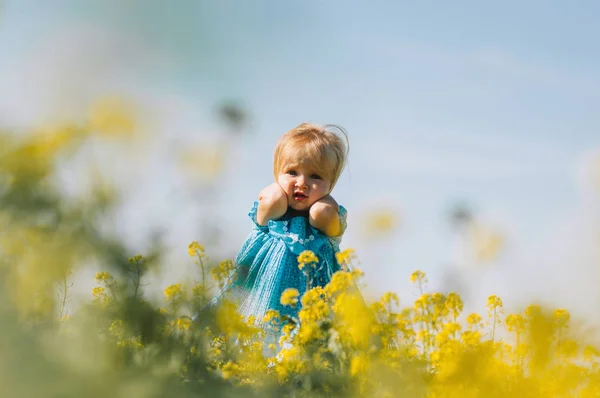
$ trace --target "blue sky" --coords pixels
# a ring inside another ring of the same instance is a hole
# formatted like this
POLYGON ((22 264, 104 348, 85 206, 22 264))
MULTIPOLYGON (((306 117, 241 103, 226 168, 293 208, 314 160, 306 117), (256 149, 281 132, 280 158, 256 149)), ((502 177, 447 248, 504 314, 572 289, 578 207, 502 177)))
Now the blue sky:
MULTIPOLYGON (((135 242, 149 225, 163 224, 173 248, 185 256, 185 244, 200 237, 197 222, 209 212, 217 214, 228 234, 222 250, 234 254, 250 228, 246 214, 259 189, 271 181, 271 153, 279 135, 303 121, 342 124, 349 132, 351 147, 349 166, 333 194, 349 211, 349 227, 342 246, 356 248, 372 291, 395 290, 410 300, 408 276, 416 267, 429 272, 434 283, 457 257, 457 243, 446 223, 447 210, 457 201, 471 202, 482 221, 506 233, 508 246, 500 259, 485 268, 461 271, 477 300, 496 292, 515 302, 539 298, 581 307, 585 301, 574 296, 594 292, 600 258, 580 245, 598 234, 598 197, 587 194, 577 183, 578 168, 586 153, 600 146, 598 107, 600 103, 600 4, 590 1, 568 5, 557 2, 379 2, 367 3, 334 1, 282 2, 268 1, 162 2, 70 1, 44 2, 5 0, 0 12, 0 63, 0 104, 0 120, 15 125, 37 123, 57 113, 77 113, 96 96, 119 91, 137 98, 161 114, 163 123, 143 154, 127 161, 125 174, 118 164, 105 164, 123 182, 132 177, 140 183, 127 191, 129 201, 118 229, 135 242), (217 102, 230 97, 246 105, 253 121, 246 135, 232 145, 231 160, 221 179, 219 203, 209 210, 189 193, 189 181, 175 165, 173 153, 181 147, 213 143, 219 126, 211 112, 217 102), (375 204, 398 208, 402 222, 397 232, 376 242, 364 240, 359 227, 362 215, 375 204)), ((181 270, 167 276, 184 275, 188 268, 172 266, 181 270)))

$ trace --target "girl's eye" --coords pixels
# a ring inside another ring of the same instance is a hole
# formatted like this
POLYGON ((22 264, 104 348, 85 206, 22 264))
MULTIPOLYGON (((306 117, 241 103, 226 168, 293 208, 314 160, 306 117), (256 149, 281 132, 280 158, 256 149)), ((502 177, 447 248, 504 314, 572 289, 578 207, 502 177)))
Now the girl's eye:
POLYGON ((320 175, 316 174, 312 174, 310 177, 313 179, 321 180, 319 179, 321 179, 320 175))
POLYGON ((298 173, 294 170, 289 170, 288 173, 289 175, 296 176, 297 174, 298 173))

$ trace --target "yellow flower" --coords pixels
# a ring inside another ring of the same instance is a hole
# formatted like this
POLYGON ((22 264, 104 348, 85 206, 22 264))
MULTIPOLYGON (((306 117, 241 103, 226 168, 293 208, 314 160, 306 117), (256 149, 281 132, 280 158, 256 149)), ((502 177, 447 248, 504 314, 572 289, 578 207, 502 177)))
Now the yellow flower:
POLYGON ((424 293, 414 301, 414 309, 417 311, 426 309, 431 301, 431 294, 427 293, 424 293))
POLYGON ((435 317, 443 316, 447 315, 448 311, 446 307, 446 297, 443 293, 437 292, 432 295, 431 296, 431 304, 432 302, 435 317))
POLYGON ((223 365, 221 369, 223 378, 228 379, 236 375, 239 371, 240 370, 238 365, 231 361, 229 361, 223 365))
POLYGON ((298 256, 297 260, 299 264, 298 267, 301 269, 303 269, 305 265, 309 264, 313 264, 313 265, 319 262, 319 261, 317 257, 313 252, 309 250, 305 250, 298 256))
POLYGON ((365 373, 367 369, 368 365, 368 359, 367 357, 362 355, 357 355, 359 356, 355 356, 351 359, 350 368, 350 375, 355 376, 360 373, 365 373))
POLYGON ((117 319, 113 321, 109 327, 109 333, 115 337, 120 338, 123 336, 124 330, 124 324, 122 320, 118 319, 117 319))
POLYGON ((350 344, 359 349, 365 349, 368 347, 370 338, 370 331, 373 325, 372 323, 373 319, 369 310, 364 304, 360 296, 345 291, 338 296, 332 308, 339 330, 343 332, 343 337, 346 341, 346 343, 350 344))
POLYGON ((379 209, 371 210, 363 220, 364 224, 364 231, 368 236, 389 234, 395 230, 399 224, 399 220, 400 218, 398 213, 395 209, 389 208, 381 208, 379 209))
POLYGON ((302 323, 298 333, 298 338, 302 344, 305 344, 312 340, 317 340, 320 336, 320 329, 315 322, 308 322, 303 324, 302 323))
POLYGON ((583 352, 583 358, 584 360, 589 362, 594 360, 599 357, 600 357, 600 353, 594 346, 588 345, 584 347, 583 352))
POLYGON ((105 289, 104 287, 97 286, 99 287, 95 287, 92 289, 92 293, 95 298, 106 298, 105 289))
POLYGON ((169 301, 173 301, 181 298, 182 296, 182 286, 179 282, 178 284, 175 284, 171 285, 164 289, 164 295, 166 300, 169 301))
POLYGON ((349 272, 343 271, 339 271, 334 273, 330 282, 330 283, 325 286, 325 292, 331 296, 334 296, 339 293, 346 291, 350 287, 351 287, 353 283, 352 276, 349 272))
POLYGON ((347 266, 355 257, 355 250, 350 248, 344 250, 337 253, 336 254, 336 259, 339 265, 343 267, 343 266, 347 266))
POLYGON ((318 286, 305 292, 301 300, 303 306, 311 306, 321 301, 322 301, 323 297, 324 297, 325 293, 324 289, 318 286))
POLYGON ((279 319, 279 312, 275 310, 271 309, 268 309, 262 321, 264 323, 268 323, 279 319))
POLYGON ((292 306, 292 307, 296 306, 298 302, 299 292, 297 289, 293 288, 287 288, 282 294, 280 300, 281 304, 285 306, 292 306))
POLYGON ((143 262, 144 261, 144 257, 141 255, 137 255, 128 259, 128 262, 131 264, 139 264, 143 262))
POLYGON ((203 284, 199 283, 192 287, 192 292, 193 296, 197 298, 204 297, 204 296, 206 292, 206 288, 203 284))
POLYGON ((140 341, 140 337, 135 337, 137 338, 131 338, 127 339, 117 342, 117 346, 123 348, 130 348, 139 349, 144 347, 144 346, 140 341))
POLYGON ((475 331, 465 331, 461 336, 461 338, 464 344, 468 346, 473 346, 479 344, 481 339, 481 335, 479 332, 475 331))
POLYGON ((364 276, 364 272, 360 269, 356 267, 354 267, 354 268, 351 272, 352 277, 355 279, 359 279, 363 277, 364 276))
POLYGON ((118 98, 106 98, 96 102, 92 107, 89 114, 88 126, 91 131, 99 132, 104 135, 111 136, 123 135, 128 136, 133 134, 136 128, 136 123, 134 115, 134 110, 131 104, 126 102, 122 99, 118 98))
POLYGON ((553 315, 556 323, 558 327, 564 327, 567 325, 570 318, 570 313, 565 309, 556 309, 553 315))
POLYGON ((188 248, 188 252, 191 257, 195 257, 197 255, 201 257, 203 257, 205 250, 204 246, 200 244, 196 241, 194 241, 189 244, 188 248))
POLYGON ((211 274, 212 278, 220 284, 220 286, 224 285, 231 274, 235 267, 234 263, 230 260, 223 260, 218 266, 211 269, 211 274))
POLYGON ((566 357, 572 358, 576 356, 578 352, 579 348, 579 347, 576 341, 572 340, 564 340, 559 343, 557 348, 559 353, 566 357))
POLYGON ((306 327, 312 322, 318 321, 328 316, 330 312, 330 308, 328 304, 322 300, 318 300, 314 302, 306 305, 304 301, 305 295, 302 300, 303 305, 302 309, 298 315, 301 324, 306 327))
POLYGON ((189 329, 191 325, 191 319, 187 317, 179 317, 175 322, 174 320, 174 325, 177 330, 184 331, 189 329))
POLYGON ((98 282, 107 281, 113 278, 112 277, 108 272, 98 272, 95 276, 95 280, 98 282))
POLYGON ((410 279, 411 283, 420 283, 418 284, 426 283, 427 279, 426 281, 425 273, 419 270, 416 270, 411 274, 410 279))
POLYGON ((416 340, 419 341, 428 341, 431 335, 429 331, 425 329, 422 329, 418 331, 416 335, 416 340))
POLYGON ((28 154, 34 157, 53 157, 60 150, 68 146, 78 134, 78 130, 72 126, 64 125, 56 126, 47 126, 34 133, 33 138, 28 148, 28 154))
POLYGON ((454 317, 458 317, 462 311, 464 307, 464 305, 460 295, 454 292, 452 292, 448 294, 445 304, 447 309, 451 312, 454 317))
POLYGON ((492 295, 488 297, 486 306, 491 310, 501 308, 503 304, 501 298, 495 295, 492 295))
POLYGON ((541 308, 539 305, 535 304, 530 304, 525 310, 525 315, 530 319, 538 317, 541 313, 541 308))
POLYGON ((471 313, 466 319, 468 324, 472 326, 480 326, 481 322, 482 322, 482 318, 479 314, 475 313, 471 313))
POLYGON ((505 322, 507 330, 510 332, 514 332, 519 333, 523 332, 525 328, 525 321, 522 315, 518 314, 509 314, 506 318, 505 322))
POLYGON ((450 322, 443 325, 443 331, 449 334, 453 334, 459 332, 461 329, 461 325, 457 323, 451 322, 450 322))
POLYGON ((400 303, 399 298, 397 294, 392 292, 387 292, 382 296, 381 301, 382 303, 386 305, 390 305, 395 304, 396 306, 400 305, 400 303))

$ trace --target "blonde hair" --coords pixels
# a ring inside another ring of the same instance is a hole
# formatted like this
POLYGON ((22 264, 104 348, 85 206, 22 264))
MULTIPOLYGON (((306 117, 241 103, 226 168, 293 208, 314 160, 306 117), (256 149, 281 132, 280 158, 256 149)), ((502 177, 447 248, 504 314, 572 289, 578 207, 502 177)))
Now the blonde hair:
POLYGON ((313 160, 315 165, 323 175, 323 177, 327 177, 331 182, 330 193, 335 185, 345 166, 349 149, 349 143, 347 133, 343 127, 336 125, 319 125, 308 123, 303 123, 284 134, 279 140, 275 149, 274 158, 274 176, 277 178, 285 164, 292 154, 313 160), (337 129, 345 139, 330 130, 332 128, 337 129))

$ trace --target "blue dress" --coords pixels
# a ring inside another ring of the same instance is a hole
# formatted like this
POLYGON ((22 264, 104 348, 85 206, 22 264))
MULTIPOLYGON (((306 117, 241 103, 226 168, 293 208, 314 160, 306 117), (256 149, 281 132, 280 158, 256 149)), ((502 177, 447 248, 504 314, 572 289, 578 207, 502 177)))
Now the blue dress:
POLYGON ((297 258, 304 250, 311 250, 320 260, 310 274, 312 286, 324 286, 330 281, 333 274, 341 269, 335 255, 339 250, 342 235, 346 228, 347 210, 340 205, 338 213, 342 226, 342 234, 337 237, 328 237, 322 232, 311 226, 306 216, 292 216, 288 213, 279 219, 269 221, 267 226, 261 226, 256 221, 258 202, 255 202, 249 214, 254 227, 242 246, 236 258, 236 268, 230 282, 213 301, 213 305, 229 292, 232 298, 239 303, 238 312, 245 317, 254 316, 257 321, 261 321, 269 308, 278 311, 281 315, 296 316, 301 306, 299 302, 295 308, 281 305, 280 297, 287 288, 296 288, 302 297, 307 287, 307 277, 303 271, 299 269, 297 258))

